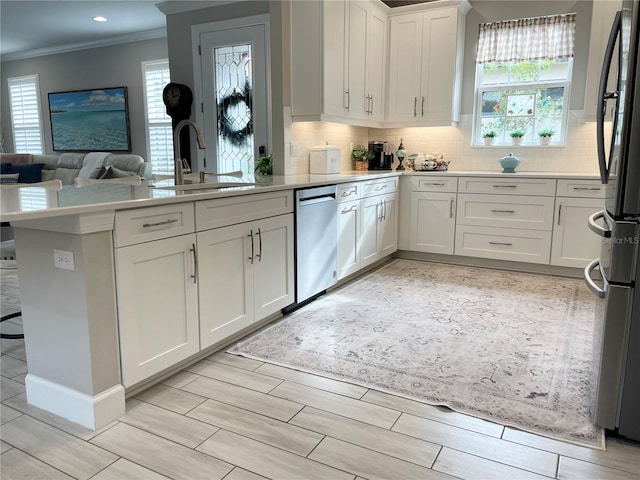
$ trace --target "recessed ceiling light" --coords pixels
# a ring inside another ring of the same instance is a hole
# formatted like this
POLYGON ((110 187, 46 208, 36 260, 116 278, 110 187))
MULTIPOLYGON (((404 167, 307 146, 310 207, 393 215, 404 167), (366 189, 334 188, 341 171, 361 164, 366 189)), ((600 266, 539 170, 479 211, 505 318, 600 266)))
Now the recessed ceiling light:
POLYGON ((106 22, 107 20, 107 18, 102 16, 94 16, 93 19, 94 21, 99 22, 106 22))

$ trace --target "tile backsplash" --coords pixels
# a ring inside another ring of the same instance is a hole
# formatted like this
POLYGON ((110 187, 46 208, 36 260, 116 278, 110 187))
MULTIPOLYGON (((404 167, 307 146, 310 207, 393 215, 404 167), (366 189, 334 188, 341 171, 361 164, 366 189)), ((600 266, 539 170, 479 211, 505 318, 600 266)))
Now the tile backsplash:
POLYGON ((501 171, 497 160, 511 152, 522 161, 517 170, 524 171, 553 172, 598 173, 596 150, 595 122, 582 122, 582 111, 570 111, 566 146, 532 147, 489 147, 471 146, 471 115, 463 115, 459 127, 438 127, 373 129, 326 122, 298 122, 287 125, 285 129, 286 155, 285 174, 304 174, 309 172, 309 147, 326 144, 339 146, 341 150, 341 169, 345 171, 352 170, 353 166, 350 157, 350 147, 358 145, 366 145, 369 140, 377 140, 391 142, 393 152, 397 149, 401 138, 408 153, 431 153, 438 152, 451 162, 450 171, 501 171))

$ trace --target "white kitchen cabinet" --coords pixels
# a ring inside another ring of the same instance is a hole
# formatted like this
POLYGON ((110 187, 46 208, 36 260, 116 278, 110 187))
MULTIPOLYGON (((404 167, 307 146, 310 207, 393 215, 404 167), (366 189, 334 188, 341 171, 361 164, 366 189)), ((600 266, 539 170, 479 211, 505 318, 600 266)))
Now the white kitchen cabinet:
POLYGON ((470 8, 468 2, 462 2, 457 6, 442 8, 426 8, 422 11, 394 16, 390 16, 389 53, 389 76, 386 125, 394 127, 407 126, 446 126, 459 121, 464 43, 465 17, 470 8))
POLYGON ((361 235, 360 231, 361 225, 362 208, 360 199, 363 182, 355 182, 353 183, 338 185, 337 192, 337 229, 338 233, 337 246, 337 279, 340 280, 358 271, 361 267, 361 252, 360 241, 361 235))
POLYGON ((597 180, 558 180, 551 252, 551 265, 583 268, 591 261, 600 255, 601 238, 591 232, 588 226, 588 217, 603 208, 605 192, 604 186, 597 180))
POLYGON ((372 127, 379 126, 384 119, 386 64, 386 6, 377 0, 315 0, 302 2, 291 2, 291 109, 293 121, 332 121, 372 127))
POLYGON ((115 252, 122 382, 126 388, 161 371, 198 352, 200 348, 198 322, 198 289, 195 256, 196 241, 194 233, 118 248, 115 252))
POLYGON ((414 251, 444 254, 453 254, 454 250, 455 230, 455 217, 456 193, 424 192, 412 192, 411 197, 409 233, 409 249, 414 251))
POLYGON ((230 336, 255 322, 267 317, 294 302, 293 227, 293 214, 288 214, 205 231, 197 232, 199 283, 200 328, 201 347, 205 348, 230 336))
POLYGON ((396 251, 397 249, 397 202, 395 193, 391 193, 364 198, 362 202, 361 241, 361 267, 365 267, 370 264, 396 251))

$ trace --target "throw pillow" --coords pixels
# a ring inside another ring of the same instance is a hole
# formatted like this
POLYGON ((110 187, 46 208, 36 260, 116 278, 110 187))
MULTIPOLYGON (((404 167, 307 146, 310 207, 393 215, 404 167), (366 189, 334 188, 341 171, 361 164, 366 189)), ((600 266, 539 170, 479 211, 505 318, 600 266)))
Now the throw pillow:
POLYGON ((42 181, 42 169, 45 163, 36 163, 32 164, 17 165, 11 164, 11 173, 19 173, 19 183, 36 183, 42 181))
POLYGON ((1 174, 0 175, 0 184, 17 184, 18 182, 19 174, 15 173, 3 173, 1 174))
POLYGON ((135 174, 132 172, 124 171, 112 166, 108 166, 106 171, 104 175, 97 178, 105 179, 122 178, 132 176, 135 174))
POLYGON ((11 163, 2 162, 1 164, 0 162, 0 174, 6 174, 10 173, 11 169, 11 163))

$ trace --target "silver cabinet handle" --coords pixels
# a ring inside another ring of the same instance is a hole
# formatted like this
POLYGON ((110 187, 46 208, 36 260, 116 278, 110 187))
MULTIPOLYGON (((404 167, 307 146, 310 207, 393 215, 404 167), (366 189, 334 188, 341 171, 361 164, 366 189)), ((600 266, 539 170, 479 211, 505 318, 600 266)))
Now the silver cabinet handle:
POLYGON ((386 220, 387 207, 386 206, 386 199, 383 199, 383 220, 386 220))
POLYGON ((421 116, 424 116, 424 112, 425 98, 426 97, 422 96, 421 109, 421 116))
POLYGON ((345 207, 341 210, 341 214, 345 214, 355 210, 357 208, 356 205, 351 205, 353 206, 349 207, 350 208, 345 207))
POLYGON ((557 225, 559 226, 561 222, 562 205, 563 204, 559 203, 558 210, 558 214, 557 225))
POLYGON ((600 288, 594 281, 590 273, 597 268, 600 269, 600 258, 594 260, 587 265, 584 270, 584 278, 588 288, 600 298, 605 298, 608 287, 608 283, 605 276, 601 274, 603 282, 603 288, 600 288))
POLYGON ((254 262, 254 245, 253 230, 251 230, 249 235, 247 235, 251 240, 251 254, 248 258, 248 259, 252 265, 254 262))
POLYGON ((388 186, 385 184, 381 184, 383 185, 378 185, 376 186, 375 191, 379 191, 383 190, 388 186))
POLYGON ((341 197, 347 197, 352 195, 353 194, 357 194, 357 187, 354 186, 352 189, 343 191, 341 195, 341 197))
POLYGON ((259 243, 259 253, 255 256, 257 257, 259 262, 261 262, 262 256, 262 241, 261 230, 262 229, 258 228, 257 237, 258 235, 259 243))
POLYGON ((601 187, 572 187, 573 190, 580 191, 600 191, 601 189, 601 187))
POLYGON ((505 213, 512 214, 517 213, 513 210, 506 210, 492 209, 491 212, 494 213, 505 213))
POLYGON ((454 200, 453 196, 450 200, 450 218, 453 218, 454 212, 453 206, 454 204, 454 200))
POLYGON ((517 185, 506 185, 494 184, 493 187, 496 188, 517 188, 517 185))
POLYGON ((439 186, 445 186, 445 183, 439 183, 433 182, 435 183, 424 183, 424 185, 439 186))
POLYGON ((491 245, 506 246, 510 246, 514 245, 512 243, 502 242, 494 242, 490 241, 489 244, 491 245))
POLYGON ((141 226, 144 228, 166 225, 172 224, 178 222, 178 219, 168 219, 163 221, 152 223, 145 223, 141 226))
POLYGON ((197 252, 195 243, 192 243, 192 246, 190 250, 192 252, 194 261, 194 272, 191 276, 192 280, 193 278, 193 283, 196 284, 197 283, 198 271, 198 265, 197 252))
POLYGON ((370 109, 369 114, 372 115, 373 113, 374 104, 374 100, 373 95, 370 95, 370 109))
POLYGON ((350 109, 350 93, 348 89, 345 93, 346 97, 346 110, 349 111, 350 109))
POLYGON ((378 221, 382 222, 383 218, 383 207, 382 200, 380 200, 376 207, 377 209, 379 206, 380 210, 380 215, 376 218, 378 218, 378 221))
POLYGON ((414 97, 414 111, 413 116, 416 117, 417 115, 417 101, 418 101, 417 97, 414 97))

